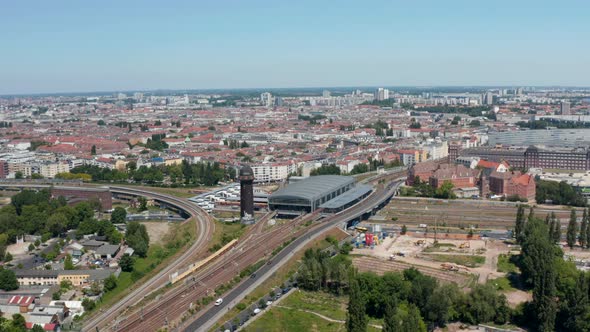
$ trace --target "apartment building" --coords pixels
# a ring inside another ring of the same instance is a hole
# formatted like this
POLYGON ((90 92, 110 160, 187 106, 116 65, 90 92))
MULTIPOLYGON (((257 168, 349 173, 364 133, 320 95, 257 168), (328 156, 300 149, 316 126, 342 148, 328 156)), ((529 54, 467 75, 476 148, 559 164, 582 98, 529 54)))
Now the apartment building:
POLYGON ((289 174, 297 172, 297 165, 293 163, 287 162, 282 163, 265 163, 261 164, 251 165, 255 178, 254 182, 266 182, 283 181, 288 178, 289 174))

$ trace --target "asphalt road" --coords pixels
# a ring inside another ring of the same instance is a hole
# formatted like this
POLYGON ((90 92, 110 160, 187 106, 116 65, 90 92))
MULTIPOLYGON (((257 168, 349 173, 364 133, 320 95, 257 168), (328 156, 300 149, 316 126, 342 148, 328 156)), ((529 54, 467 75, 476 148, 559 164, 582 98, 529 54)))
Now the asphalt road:
MULTIPOLYGON (((310 241, 319 236, 326 230, 340 224, 347 222, 360 211, 366 209, 374 203, 365 201, 329 218, 334 220, 326 220, 322 226, 310 232, 314 234, 307 233, 292 242, 275 256, 271 259, 270 264, 266 264, 256 272, 256 278, 249 278, 241 283, 227 294, 224 296, 222 305, 209 307, 204 313, 183 330, 186 332, 201 331, 207 331, 224 313, 228 311, 247 293, 248 293, 260 284, 266 279, 293 255, 310 241)), ((390 189, 386 191, 382 194, 388 194, 392 191, 395 191, 401 182, 396 182, 387 187, 390 189)))

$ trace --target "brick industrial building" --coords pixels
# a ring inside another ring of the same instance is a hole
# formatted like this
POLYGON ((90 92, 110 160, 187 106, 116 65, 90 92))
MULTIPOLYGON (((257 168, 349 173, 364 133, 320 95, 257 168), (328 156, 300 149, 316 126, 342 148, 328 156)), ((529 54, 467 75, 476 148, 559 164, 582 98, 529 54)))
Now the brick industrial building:
POLYGON ((530 146, 528 147, 499 147, 477 148, 462 150, 460 156, 479 157, 485 160, 496 162, 507 161, 512 167, 519 168, 542 168, 572 170, 590 170, 590 148, 584 148, 580 147, 576 148, 530 146))
POLYGON ((424 182, 428 182, 433 188, 440 188, 445 181, 451 182, 454 188, 458 190, 469 191, 470 188, 480 192, 480 196, 485 197, 492 195, 501 195, 507 197, 516 195, 529 201, 535 201, 536 187, 534 177, 528 174, 524 174, 518 171, 510 171, 506 162, 498 163, 486 161, 482 160, 472 166, 474 168, 468 168, 463 165, 443 164, 439 164, 432 162, 419 163, 410 168, 407 181, 407 185, 413 185, 417 176, 424 182))

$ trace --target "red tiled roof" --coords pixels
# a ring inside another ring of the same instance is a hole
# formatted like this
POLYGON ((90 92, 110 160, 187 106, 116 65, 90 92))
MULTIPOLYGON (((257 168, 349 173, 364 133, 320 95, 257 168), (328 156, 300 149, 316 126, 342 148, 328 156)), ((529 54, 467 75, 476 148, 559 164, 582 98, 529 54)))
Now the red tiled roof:
POLYGON ((532 176, 529 174, 521 174, 523 175, 513 177, 512 180, 515 184, 522 185, 526 186, 527 185, 531 182, 532 176))
POLYGON ((488 161, 486 160, 480 160, 477 165, 477 166, 485 168, 496 169, 500 166, 500 163, 488 161))

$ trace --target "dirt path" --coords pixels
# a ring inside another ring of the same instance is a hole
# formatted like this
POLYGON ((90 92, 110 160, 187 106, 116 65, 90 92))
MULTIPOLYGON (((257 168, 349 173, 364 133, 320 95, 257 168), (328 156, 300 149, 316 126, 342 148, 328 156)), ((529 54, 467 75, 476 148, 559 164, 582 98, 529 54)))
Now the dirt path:
POLYGON ((479 283, 485 283, 489 280, 498 278, 503 276, 506 274, 497 271, 498 256, 502 253, 508 252, 504 244, 496 241, 486 241, 485 262, 483 266, 471 269, 472 272, 479 274, 479 283))
MULTIPOLYGON (((315 315, 327 321, 336 323, 345 324, 346 322, 347 321, 341 320, 336 320, 316 312, 310 310, 294 308, 286 306, 280 305, 275 306, 278 307, 290 310, 295 310, 315 315)), ((380 325, 372 324, 367 324, 370 326, 378 329, 382 329, 384 328, 380 325)))

